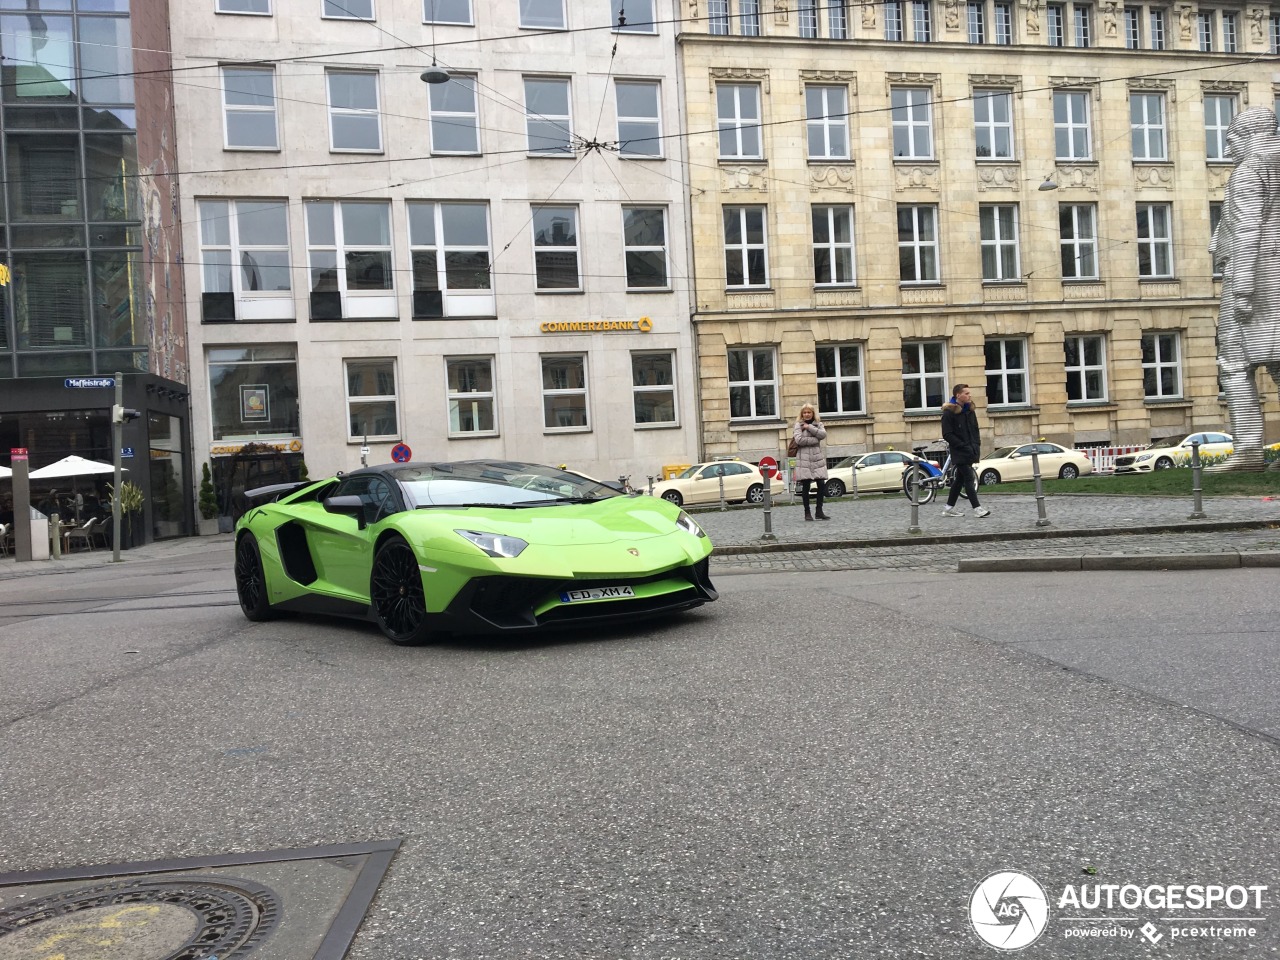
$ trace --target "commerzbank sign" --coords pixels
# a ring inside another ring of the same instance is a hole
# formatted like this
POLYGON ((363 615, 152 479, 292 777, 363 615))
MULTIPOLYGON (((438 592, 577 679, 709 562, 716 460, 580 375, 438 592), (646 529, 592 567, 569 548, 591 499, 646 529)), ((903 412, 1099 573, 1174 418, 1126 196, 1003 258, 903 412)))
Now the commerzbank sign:
POLYGON ((637 320, 601 320, 579 321, 545 321, 540 324, 540 332, 545 333, 617 332, 650 332, 652 328, 652 320, 645 315, 637 320))

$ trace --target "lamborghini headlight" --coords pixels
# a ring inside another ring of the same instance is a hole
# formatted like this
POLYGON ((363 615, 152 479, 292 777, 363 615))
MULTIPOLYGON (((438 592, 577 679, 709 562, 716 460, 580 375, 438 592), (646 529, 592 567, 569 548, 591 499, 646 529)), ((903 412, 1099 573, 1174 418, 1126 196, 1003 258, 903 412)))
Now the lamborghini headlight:
POLYGON ((705 538, 707 535, 697 523, 686 513, 682 510, 679 514, 676 521, 677 526, 685 531, 698 537, 705 538))
POLYGON ((513 558, 518 556, 529 544, 520 538, 489 533, 464 530, 454 530, 457 534, 470 542, 491 557, 513 558))

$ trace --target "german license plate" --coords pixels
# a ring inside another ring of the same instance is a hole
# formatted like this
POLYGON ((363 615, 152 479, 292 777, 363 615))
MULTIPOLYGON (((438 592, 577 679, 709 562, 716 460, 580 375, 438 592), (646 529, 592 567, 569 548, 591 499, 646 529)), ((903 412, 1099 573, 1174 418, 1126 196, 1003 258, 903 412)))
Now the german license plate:
POLYGON ((581 601, 589 601, 631 597, 635 596, 632 586, 609 586, 611 587, 573 589, 560 592, 560 598, 562 602, 567 603, 581 601))

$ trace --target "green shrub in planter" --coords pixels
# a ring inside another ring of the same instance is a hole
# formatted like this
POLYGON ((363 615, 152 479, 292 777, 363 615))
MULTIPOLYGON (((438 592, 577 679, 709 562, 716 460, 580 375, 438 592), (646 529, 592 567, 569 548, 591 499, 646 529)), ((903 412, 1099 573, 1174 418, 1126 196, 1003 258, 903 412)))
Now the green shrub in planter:
POLYGON ((216 519, 218 512, 217 500, 211 478, 210 465, 206 462, 202 466, 202 478, 199 489, 199 497, 198 506, 202 519, 209 520, 216 519))

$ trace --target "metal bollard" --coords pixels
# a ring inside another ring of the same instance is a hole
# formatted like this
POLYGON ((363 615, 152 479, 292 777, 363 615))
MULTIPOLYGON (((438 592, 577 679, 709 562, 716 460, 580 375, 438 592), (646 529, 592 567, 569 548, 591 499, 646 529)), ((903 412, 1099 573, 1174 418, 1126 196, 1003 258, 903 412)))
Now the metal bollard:
POLYGON ((62 539, 60 513, 54 512, 49 515, 49 527, 51 540, 50 545, 50 554, 53 559, 60 559, 62 539))
POLYGON ((852 495, 850 499, 857 500, 859 496, 858 491, 858 481, 856 463, 851 470, 852 495))
POLYGON ((720 511, 726 511, 727 509, 725 498, 723 472, 723 467, 718 476, 720 511))
POLYGON ((619 485, 623 493, 629 493, 629 475, 619 475, 618 480, 619 485))
POLYGON ((648 483, 647 491, 648 495, 652 495, 655 479, 655 475, 647 475, 648 483))
POLYGON ((1202 466, 1199 454, 1200 441, 1192 441, 1191 465, 1193 484, 1193 510, 1188 519, 1196 520, 1206 518, 1202 505, 1202 489, 1201 480, 1202 466))
POLYGON ((777 539, 776 535, 772 532, 771 509, 772 501, 771 486, 772 470, 763 470, 763 498, 764 532, 761 539, 767 541, 773 541, 777 539))
POLYGON ((1037 515, 1036 526, 1049 526, 1050 522, 1047 517, 1042 486, 1042 479, 1040 470, 1038 450, 1033 447, 1032 454, 1032 464, 1035 488, 1035 497, 1037 505, 1037 515))
POLYGON ((911 516, 908 534, 918 534, 922 533, 919 523, 919 495, 921 476, 918 460, 912 465, 913 477, 911 496, 911 516))

